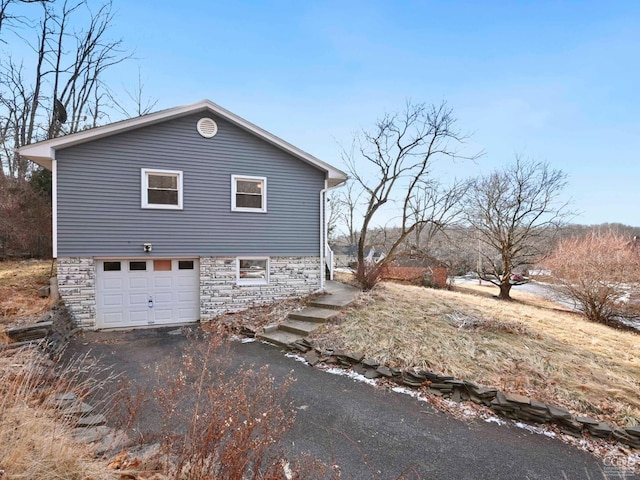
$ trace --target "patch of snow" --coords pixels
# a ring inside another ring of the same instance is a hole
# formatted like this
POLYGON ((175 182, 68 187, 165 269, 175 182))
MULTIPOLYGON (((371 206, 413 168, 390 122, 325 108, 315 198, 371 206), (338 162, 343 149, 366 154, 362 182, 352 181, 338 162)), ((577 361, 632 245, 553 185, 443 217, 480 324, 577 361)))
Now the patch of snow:
POLYGON ((538 427, 527 424, 520 422, 514 422, 515 426, 526 430, 532 433, 541 434, 554 439, 557 435, 553 432, 549 431, 542 427, 538 427))
POLYGON ((420 396, 419 392, 403 387, 393 387, 392 390, 394 392, 403 394, 408 395, 414 398, 420 399, 426 401, 423 397, 420 396))
POLYGON ((301 356, 296 354, 290 353, 285 353, 285 357, 293 359, 296 361, 304 363, 307 363, 304 357, 301 356))
POLYGON ((495 423, 499 425, 505 425, 506 423, 507 422, 497 417, 489 417, 485 419, 485 422, 490 423, 495 423))
POLYGON ((241 341, 241 343, 245 344, 246 343, 251 343, 256 341, 256 339, 254 338, 243 338, 241 341))
POLYGON ((351 370, 345 370, 338 368, 332 367, 325 370, 327 372, 336 375, 345 376, 354 380, 355 381, 359 381, 367 384, 373 386, 377 385, 377 382, 375 380, 366 378, 365 376, 357 373, 351 370))

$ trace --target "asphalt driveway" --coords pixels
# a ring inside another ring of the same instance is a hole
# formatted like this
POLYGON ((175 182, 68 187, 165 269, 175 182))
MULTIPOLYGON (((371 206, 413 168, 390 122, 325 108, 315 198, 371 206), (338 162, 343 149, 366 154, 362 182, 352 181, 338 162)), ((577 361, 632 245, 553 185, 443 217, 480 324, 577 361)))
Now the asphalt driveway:
MULTIPOLYGON (((257 366, 268 364, 272 375, 281 379, 291 372, 296 381, 287 394, 298 410, 295 426, 288 433, 285 447, 296 453, 307 453, 327 463, 340 465, 344 478, 363 479, 392 479, 408 469, 418 474, 419 478, 430 479, 601 479, 604 471, 610 479, 623 478, 605 467, 599 460, 589 454, 554 439, 511 426, 501 426, 479 420, 459 421, 411 397, 367 385, 342 376, 332 375, 286 357, 278 348, 257 342, 251 343, 230 342, 231 369, 253 364, 257 366)), ((90 332, 74 337, 67 350, 67 355, 90 353, 113 367, 133 384, 143 388, 158 377, 154 373, 157 366, 179 361, 187 342, 195 341, 174 328, 100 333, 90 332)), ((140 413, 141 427, 147 432, 159 431, 160 425, 157 413, 152 408, 140 413)))

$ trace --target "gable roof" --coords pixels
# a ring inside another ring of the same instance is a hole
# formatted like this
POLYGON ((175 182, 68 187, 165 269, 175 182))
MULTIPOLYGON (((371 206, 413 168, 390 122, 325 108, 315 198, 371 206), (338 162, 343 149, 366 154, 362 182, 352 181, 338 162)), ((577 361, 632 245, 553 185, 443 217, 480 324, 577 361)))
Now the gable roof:
POLYGON ((215 114, 235 125, 326 173, 327 180, 330 187, 339 185, 347 180, 347 175, 342 171, 322 161, 235 114, 208 100, 203 100, 192 104, 175 107, 109 124, 83 131, 21 147, 19 151, 20 155, 46 168, 51 170, 56 150, 77 145, 142 127, 151 125, 199 112, 210 112, 215 114))

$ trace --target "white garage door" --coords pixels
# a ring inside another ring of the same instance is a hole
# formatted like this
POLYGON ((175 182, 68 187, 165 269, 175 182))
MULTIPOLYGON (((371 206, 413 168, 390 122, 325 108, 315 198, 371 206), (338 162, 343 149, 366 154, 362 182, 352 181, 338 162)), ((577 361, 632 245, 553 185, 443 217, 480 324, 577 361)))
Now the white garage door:
POLYGON ((194 322, 199 319, 199 269, 197 260, 173 259, 150 259, 128 260, 101 260, 96 262, 97 274, 96 278, 97 324, 98 328, 114 328, 194 322))

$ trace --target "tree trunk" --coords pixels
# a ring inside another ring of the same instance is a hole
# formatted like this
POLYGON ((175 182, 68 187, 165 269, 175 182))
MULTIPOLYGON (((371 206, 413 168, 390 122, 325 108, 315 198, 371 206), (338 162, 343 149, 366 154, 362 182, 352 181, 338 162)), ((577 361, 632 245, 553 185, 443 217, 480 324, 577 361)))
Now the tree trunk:
POLYGON ((512 286, 510 282, 508 276, 505 282, 504 280, 500 285, 500 289, 499 298, 502 300, 511 300, 510 293, 511 288, 512 286))

